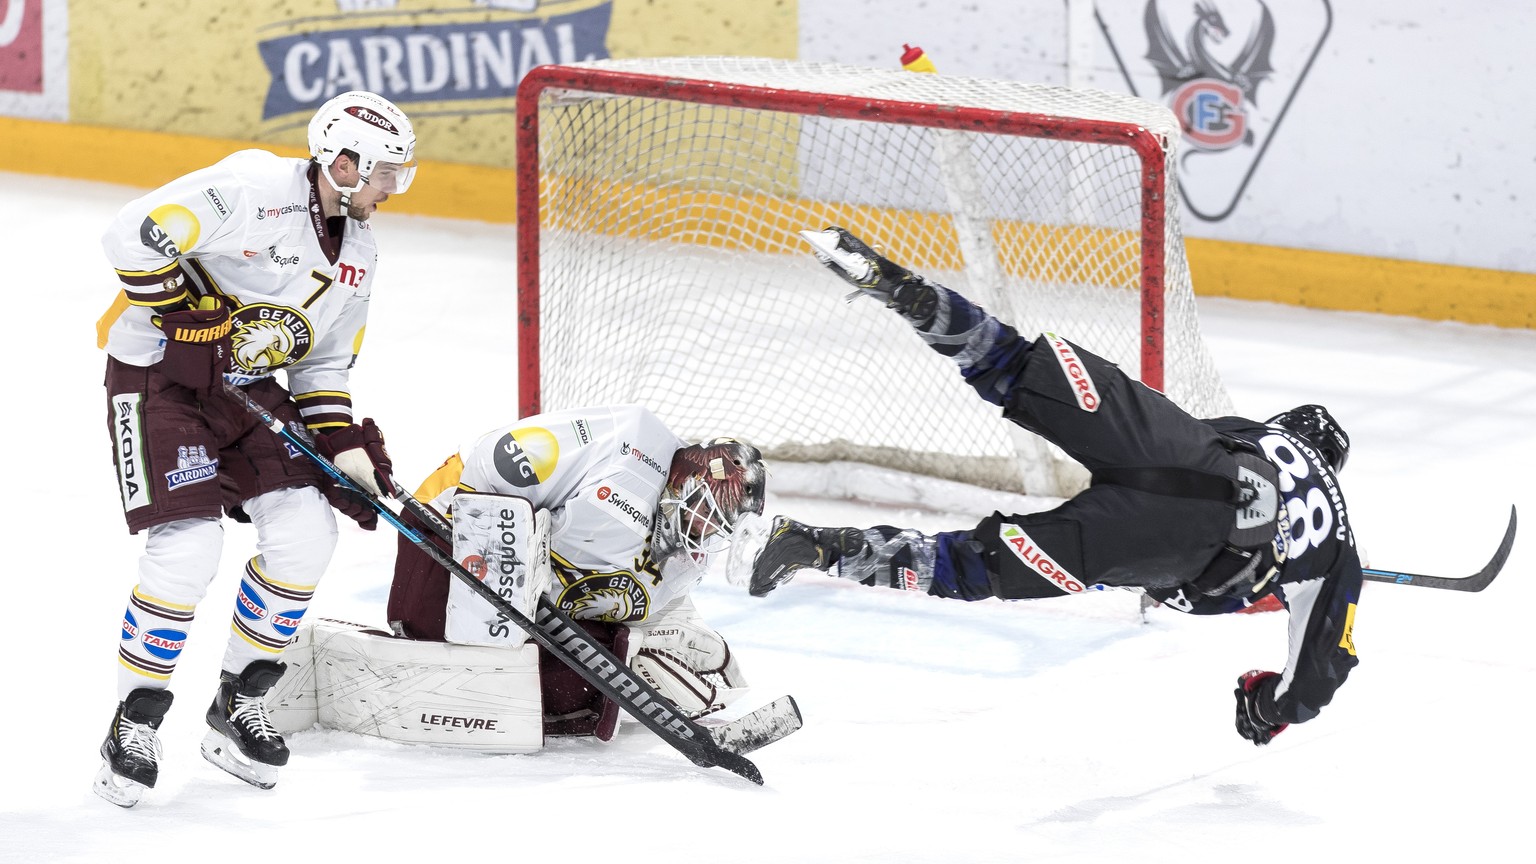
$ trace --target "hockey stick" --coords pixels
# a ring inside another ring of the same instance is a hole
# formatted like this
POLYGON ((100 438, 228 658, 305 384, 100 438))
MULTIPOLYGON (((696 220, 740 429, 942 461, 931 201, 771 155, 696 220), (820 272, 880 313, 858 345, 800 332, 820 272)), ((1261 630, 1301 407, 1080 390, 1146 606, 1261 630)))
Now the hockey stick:
MULTIPOLYGON (((700 726, 722 749, 738 754, 745 754, 785 737, 801 728, 802 720, 797 704, 791 696, 786 695, 739 718, 725 723, 700 726)), ((432 508, 397 486, 391 493, 395 501, 419 521, 428 526, 434 535, 446 542, 451 542, 452 530, 447 520, 432 508)), ((547 596, 540 596, 538 603, 538 624, 542 627, 545 620, 570 620, 547 596)), ((622 668, 625 664, 615 656, 612 660, 622 668)), ((665 700, 659 693, 653 698, 665 700)))
POLYGON ((314 448, 308 434, 289 427, 237 387, 225 381, 226 392, 287 443, 302 452, 337 483, 360 496, 407 539, 468 586, 553 655, 563 661, 603 695, 616 703, 699 767, 721 767, 762 786, 764 780, 756 766, 740 754, 723 749, 702 727, 687 718, 670 702, 633 673, 613 653, 590 638, 583 629, 553 605, 540 604, 536 623, 491 590, 366 490, 361 487, 314 448))
POLYGON ((1366 568, 1362 568, 1362 573, 1366 581, 1382 582, 1470 592, 1480 591, 1487 587, 1499 573, 1511 551, 1517 528, 1516 509, 1512 504, 1511 515, 1506 532, 1492 559, 1478 572, 1466 577, 1442 577, 1366 568))

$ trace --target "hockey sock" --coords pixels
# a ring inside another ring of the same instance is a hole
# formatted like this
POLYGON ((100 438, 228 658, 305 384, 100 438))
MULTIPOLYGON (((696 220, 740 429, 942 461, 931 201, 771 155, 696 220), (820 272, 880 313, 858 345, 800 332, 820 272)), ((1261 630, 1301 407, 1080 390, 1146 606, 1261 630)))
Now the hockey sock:
POLYGON ((962 375, 986 401, 999 405, 1009 391, 1031 343, 1020 338, 1017 330, 993 317, 964 297, 942 286, 934 285, 937 295, 934 315, 925 325, 915 325, 919 335, 933 350, 953 360, 959 367, 962 375))
POLYGON ((937 551, 932 582, 929 593, 947 598, 974 601, 994 596, 984 562, 982 544, 974 539, 969 531, 943 532, 935 537, 937 551))
POLYGON ((914 529, 899 529, 889 526, 876 526, 863 531, 864 545, 859 551, 844 554, 837 563, 837 575, 867 585, 914 591, 927 592, 933 580, 935 544, 932 538, 914 529))
POLYGON ((336 526, 329 505, 318 491, 309 487, 297 487, 266 493, 246 501, 244 507, 258 530, 258 554, 247 563, 236 600, 231 629, 222 666, 223 671, 237 675, 255 660, 276 660, 295 633, 335 548, 336 526))
POLYGON ((223 665, 224 671, 237 673, 256 660, 274 660, 291 640, 313 596, 315 586, 298 586, 276 582, 267 577, 262 556, 258 555, 248 561, 238 592, 232 623, 233 638, 229 640, 223 665))
POLYGON ((174 671, 179 657, 186 645, 194 612, 194 606, 173 603, 148 595, 136 585, 130 596, 123 618, 119 651, 118 688, 120 700, 136 689, 164 687, 174 671))

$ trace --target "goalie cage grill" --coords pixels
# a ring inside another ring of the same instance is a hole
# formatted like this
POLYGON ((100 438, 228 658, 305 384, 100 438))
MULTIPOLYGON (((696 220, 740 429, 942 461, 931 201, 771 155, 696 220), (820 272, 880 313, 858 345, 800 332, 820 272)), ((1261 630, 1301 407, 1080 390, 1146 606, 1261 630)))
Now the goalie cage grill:
POLYGON ((1201 338, 1173 193, 1178 123, 1167 108, 1129 96, 1048 86, 757 58, 673 58, 601 61, 531 69, 518 93, 518 212, 520 403, 522 415, 583 405, 641 401, 690 441, 726 434, 752 442, 771 460, 866 463, 991 488, 1065 497, 1085 485, 1086 474, 1056 449, 1005 422, 961 383, 952 363, 926 349, 899 318, 866 301, 844 304, 840 284, 817 265, 796 230, 838 224, 882 248, 890 258, 961 292, 1028 335, 1052 330, 1122 365, 1199 417, 1230 413, 1230 404, 1201 338))

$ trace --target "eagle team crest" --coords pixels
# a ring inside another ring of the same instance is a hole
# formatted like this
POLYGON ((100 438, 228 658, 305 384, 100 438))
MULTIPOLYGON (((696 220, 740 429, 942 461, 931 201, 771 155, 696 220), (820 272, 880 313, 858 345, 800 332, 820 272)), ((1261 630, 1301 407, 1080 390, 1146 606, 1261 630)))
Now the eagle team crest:
POLYGON ((313 347, 314 328, 303 315, 290 308, 261 303, 240 306, 233 314, 235 329, 232 335, 231 375, 250 376, 252 381, 278 369, 292 365, 307 355, 313 347))

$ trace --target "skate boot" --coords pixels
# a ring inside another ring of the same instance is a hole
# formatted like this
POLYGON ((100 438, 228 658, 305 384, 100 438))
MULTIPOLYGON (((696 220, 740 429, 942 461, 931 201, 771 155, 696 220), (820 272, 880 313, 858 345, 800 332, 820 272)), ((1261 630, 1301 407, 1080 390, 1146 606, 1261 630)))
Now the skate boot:
POLYGON ((139 688, 134 690, 120 703, 100 752, 105 762, 97 774, 93 788, 97 794, 112 803, 125 808, 136 805, 146 790, 154 787, 157 781, 161 747, 157 731, 173 700, 172 692, 162 689, 139 688))
POLYGON ((859 290, 848 297, 864 294, 870 296, 902 315, 915 325, 922 326, 932 319, 937 306, 937 292, 927 281, 880 255, 868 245, 845 229, 833 226, 821 231, 804 230, 799 233, 813 248, 818 261, 829 270, 859 290))
POLYGON ((222 672, 217 696, 205 715, 210 728, 201 745, 202 754, 209 762, 244 781, 263 789, 271 789, 277 781, 277 769, 288 762, 289 752, 285 743, 270 721, 264 699, 267 692, 281 677, 286 667, 280 662, 260 660, 251 662, 240 675, 222 672))
POLYGON ((749 591, 752 596, 763 596, 790 579, 797 570, 807 568, 825 571, 844 556, 864 550, 867 546, 862 530, 851 528, 818 528, 781 516, 774 519, 767 542, 754 563, 749 591))

